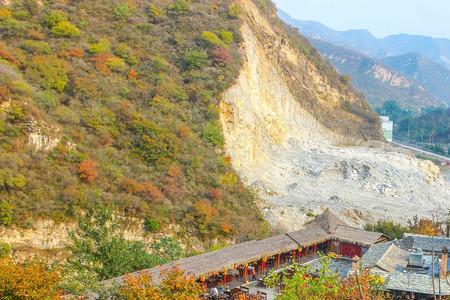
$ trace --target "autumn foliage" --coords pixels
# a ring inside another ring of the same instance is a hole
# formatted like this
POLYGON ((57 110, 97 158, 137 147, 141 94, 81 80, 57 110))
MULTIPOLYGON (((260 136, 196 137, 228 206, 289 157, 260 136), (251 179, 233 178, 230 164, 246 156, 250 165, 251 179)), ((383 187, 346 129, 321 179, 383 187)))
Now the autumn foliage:
POLYGON ((194 277, 186 276, 179 268, 175 268, 163 273, 161 283, 157 286, 153 285, 151 276, 147 273, 142 273, 137 276, 127 275, 125 278, 125 285, 120 290, 120 296, 127 300, 145 300, 149 299, 154 300, 194 300, 199 299, 201 294, 205 292, 204 288, 196 281, 194 277))
POLYGON ((364 271, 351 274, 343 282, 338 274, 332 271, 329 267, 331 261, 330 257, 321 257, 320 268, 316 270, 307 265, 303 266, 296 265, 290 270, 283 274, 271 274, 266 280, 266 284, 271 287, 283 286, 278 295, 277 300, 307 299, 310 300, 352 300, 356 299, 369 300, 383 300, 392 299, 384 293, 384 279, 377 275, 373 275, 368 271, 364 271))
POLYGON ((226 65, 231 63, 233 58, 232 57, 232 53, 229 49, 225 48, 215 48, 214 47, 213 52, 214 59, 216 63, 226 65))
POLYGON ((92 183, 98 176, 97 166, 96 162, 91 159, 87 159, 82 162, 78 165, 78 169, 77 169, 80 179, 89 183, 92 183))
POLYGON ((442 234, 439 224, 436 223, 429 219, 423 218, 419 220, 418 221, 416 217, 410 225, 410 228, 412 233, 427 235, 436 236, 442 234))
POLYGON ((222 197, 222 193, 220 189, 216 188, 211 188, 209 192, 209 196, 212 200, 216 200, 217 201, 221 199, 222 197))
POLYGON ((131 194, 141 195, 148 196, 154 200, 159 201, 157 200, 161 200, 164 196, 160 189, 158 188, 152 183, 148 181, 140 182, 138 182, 132 179, 126 179, 122 181, 122 186, 124 190, 131 194))
POLYGON ((8 258, 0 259, 0 299, 29 300, 47 300, 60 299, 57 286, 60 280, 60 275, 58 271, 49 269, 44 263, 33 261, 22 264, 16 263, 8 258))
POLYGON ((10 5, 0 5, 0 103, 9 108, 0 117, 0 167, 14 176, 14 188, 8 187, 1 200, 11 205, 8 223, 27 226, 34 216, 56 220, 70 220, 97 197, 106 203, 119 205, 118 210, 141 220, 157 216, 159 222, 182 227, 181 236, 200 234, 205 241, 242 237, 259 238, 268 233, 268 225, 255 207, 254 194, 240 185, 240 180, 230 164, 225 163, 222 157, 224 141, 219 108, 221 95, 236 81, 242 62, 239 46, 241 24, 237 17, 239 10, 232 0, 216 1, 201 0, 125 1, 94 0, 88 1, 72 1, 60 0, 38 5, 36 1, 12 1, 10 5), (45 149, 32 149, 29 140, 30 121, 36 122, 36 129, 51 140, 45 149), (216 212, 213 218, 206 218, 194 208, 198 199, 210 199, 216 212), (192 222, 185 217, 190 214, 194 218, 200 214, 200 222, 192 222), (227 230, 222 224, 234 224, 230 235, 227 230), (208 194, 210 188, 220 188, 222 194, 218 191, 208 194))

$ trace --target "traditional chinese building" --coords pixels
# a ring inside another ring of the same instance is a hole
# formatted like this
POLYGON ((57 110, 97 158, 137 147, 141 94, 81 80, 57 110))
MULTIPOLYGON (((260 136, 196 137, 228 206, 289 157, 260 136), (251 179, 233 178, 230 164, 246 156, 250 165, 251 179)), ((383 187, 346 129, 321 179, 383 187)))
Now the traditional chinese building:
MULTIPOLYGON (((226 285, 233 288, 249 281, 262 278, 268 271, 283 268, 296 262, 305 263, 317 257, 318 252, 324 253, 333 252, 346 258, 361 257, 372 245, 388 240, 385 236, 379 233, 370 232, 350 226, 327 208, 323 213, 307 224, 301 229, 293 232, 277 235, 266 239, 249 241, 218 250, 186 258, 164 265, 133 273, 149 272, 156 284, 160 278, 161 272, 177 267, 181 268, 186 274, 194 276, 208 287, 226 285)), ((120 277, 112 280, 120 283, 124 277, 120 277)))
POLYGON ((385 281, 385 288, 395 297, 407 296, 411 299, 423 300, 428 299, 432 299, 434 294, 439 299, 448 299, 450 296, 450 279, 449 275, 450 265, 448 258, 448 250, 450 246, 450 238, 435 237, 413 234, 405 234, 404 238, 399 241, 389 242, 375 245, 370 248, 360 261, 360 267, 363 269, 369 269, 371 273, 379 275, 383 277, 385 281))

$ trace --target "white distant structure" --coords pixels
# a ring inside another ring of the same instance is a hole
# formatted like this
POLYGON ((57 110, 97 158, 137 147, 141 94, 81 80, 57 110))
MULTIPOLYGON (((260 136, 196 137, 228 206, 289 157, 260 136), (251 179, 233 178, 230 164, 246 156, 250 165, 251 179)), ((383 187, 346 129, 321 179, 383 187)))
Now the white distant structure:
POLYGON ((389 116, 380 116, 381 120, 382 128, 385 139, 389 142, 392 142, 393 140, 393 125, 394 127, 393 121, 390 120, 389 116))

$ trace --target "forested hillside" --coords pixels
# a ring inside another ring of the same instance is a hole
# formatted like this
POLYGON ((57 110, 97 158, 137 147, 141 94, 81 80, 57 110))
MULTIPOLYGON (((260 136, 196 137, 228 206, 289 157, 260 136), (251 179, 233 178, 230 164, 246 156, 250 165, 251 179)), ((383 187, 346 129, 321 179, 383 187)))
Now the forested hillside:
POLYGON ((230 166, 230 158, 223 154, 223 139, 218 117, 218 105, 221 94, 237 77, 241 60, 238 50, 240 8, 229 0, 215 1, 150 1, 132 0, 40 1, 9 1, 0 7, 0 225, 32 226, 36 218, 49 218, 59 221, 69 220, 92 201, 99 200, 117 208, 120 215, 146 218, 149 231, 166 230, 168 224, 179 224, 185 234, 191 234, 203 240, 215 238, 248 237, 266 233, 267 228, 254 204, 254 195, 244 187, 230 166))
POLYGON ((450 108, 437 108, 431 107, 419 112, 409 109, 402 109, 397 102, 391 100, 386 102, 383 106, 378 109, 378 112, 383 115, 389 116, 394 122, 394 136, 398 139, 408 142, 417 143, 437 153, 444 154, 449 154, 450 136, 450 108))

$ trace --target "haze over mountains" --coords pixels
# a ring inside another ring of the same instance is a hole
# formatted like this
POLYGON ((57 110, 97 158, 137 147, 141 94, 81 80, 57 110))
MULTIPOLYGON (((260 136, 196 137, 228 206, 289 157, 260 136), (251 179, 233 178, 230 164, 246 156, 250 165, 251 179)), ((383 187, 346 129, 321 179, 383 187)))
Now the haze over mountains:
POLYGON ((366 97, 372 106, 376 107, 388 100, 392 99, 407 107, 445 106, 450 104, 450 40, 404 34, 394 35, 381 39, 374 36, 367 30, 360 30, 338 31, 331 29, 318 22, 296 20, 283 11, 279 10, 279 15, 286 23, 299 29, 302 34, 306 36, 325 58, 327 58, 340 73, 351 76, 353 83, 366 97))

